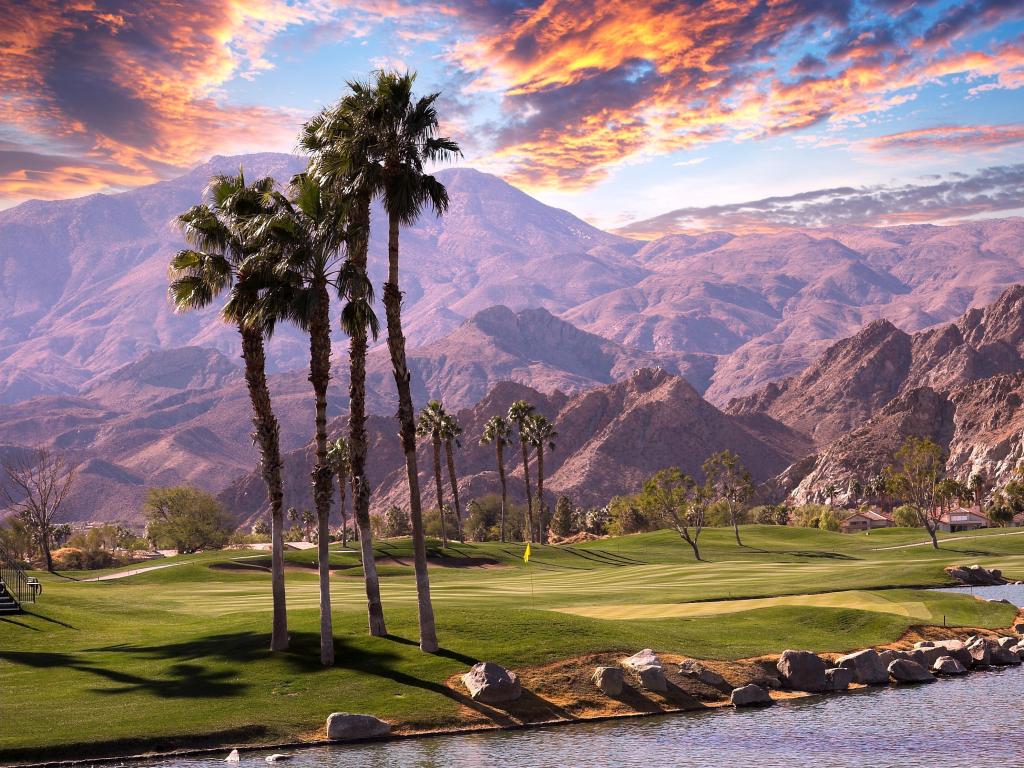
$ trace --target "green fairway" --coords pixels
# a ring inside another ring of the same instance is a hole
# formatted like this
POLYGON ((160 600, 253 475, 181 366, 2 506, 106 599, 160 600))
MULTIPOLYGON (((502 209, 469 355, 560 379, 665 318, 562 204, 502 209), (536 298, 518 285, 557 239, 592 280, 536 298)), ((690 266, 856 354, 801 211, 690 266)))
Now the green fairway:
POLYGON ((731 530, 710 529, 702 538, 704 562, 694 563, 690 549, 672 532, 658 532, 563 547, 535 547, 529 567, 521 561, 523 545, 494 543, 431 548, 431 579, 442 652, 428 657, 416 649, 415 594, 408 541, 381 542, 382 595, 391 638, 374 639, 365 634, 365 598, 355 552, 332 552, 337 667, 322 670, 318 662, 318 595, 314 551, 288 552, 287 586, 292 649, 276 656, 267 652, 270 606, 267 554, 227 550, 160 561, 173 566, 108 581, 79 581, 99 574, 42 575, 44 595, 29 613, 0 619, 0 761, 186 745, 276 741, 313 736, 330 711, 370 712, 408 728, 444 727, 455 722, 461 704, 443 686, 449 676, 484 658, 515 668, 591 652, 634 651, 644 647, 705 658, 736 659, 797 647, 838 652, 894 640, 910 625, 926 623, 999 627, 1010 624, 1015 609, 961 595, 914 589, 948 582, 942 567, 955 562, 997 566, 1013 577, 1024 578, 1024 537, 987 532, 950 539, 940 550, 906 545, 922 541, 922 531, 891 530, 851 536, 808 529, 751 526, 742 530, 746 547, 736 547, 731 530))

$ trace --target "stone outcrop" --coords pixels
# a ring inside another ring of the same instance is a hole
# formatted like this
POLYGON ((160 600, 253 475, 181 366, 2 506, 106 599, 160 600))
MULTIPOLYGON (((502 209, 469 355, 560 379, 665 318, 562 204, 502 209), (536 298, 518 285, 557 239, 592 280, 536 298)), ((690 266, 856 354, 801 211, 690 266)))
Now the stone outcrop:
POLYGON ((326 726, 327 738, 331 740, 344 741, 379 738, 390 734, 391 728, 389 723, 369 715, 338 712, 328 716, 326 726))
POLYGON ((624 684, 624 677, 623 670, 618 667, 600 666, 595 669, 592 679, 595 685, 605 694, 614 697, 621 695, 624 684))
POLYGON ((633 674, 641 688, 660 693, 667 693, 667 680, 660 660, 652 649, 645 649, 622 661, 622 666, 633 674))
POLYGON ((848 689, 853 680, 853 674, 851 670, 843 667, 836 667, 825 670, 826 679, 829 690, 836 691, 843 691, 848 689))
POLYGON ((725 680, 721 675, 709 669, 696 660, 688 659, 680 663, 679 672, 680 674, 699 681, 713 687, 720 687, 725 685, 725 680))
POLYGON ((853 682, 866 685, 877 685, 886 684, 889 678, 886 664, 881 660, 878 653, 873 649, 868 649, 840 657, 837 661, 837 666, 851 670, 853 682))
POLYGON ((751 684, 735 689, 731 692, 730 701, 733 706, 738 708, 742 707, 765 706, 772 704, 773 700, 767 690, 760 686, 755 684, 751 684))
POLYGON ((480 662, 473 666, 462 678, 473 699, 485 703, 504 703, 517 700, 521 695, 521 684, 516 674, 496 664, 489 662, 480 662))
POLYGON ((994 586, 1003 585, 1007 583, 999 569, 988 569, 976 564, 971 566, 953 565, 945 567, 946 573, 961 584, 968 586, 994 586))
POLYGON ((908 659, 898 659, 889 664, 888 671, 890 676, 895 683, 925 683, 934 682, 936 678, 929 672, 927 668, 916 662, 908 659))
POLYGON ((943 656, 935 660, 931 668, 934 673, 942 675, 948 675, 952 676, 966 674, 968 669, 956 659, 950 656, 943 656))
POLYGON ((998 644, 992 644, 990 647, 990 663, 993 665, 1002 666, 1021 665, 1021 659, 1018 653, 1011 651, 1009 647, 1005 647, 998 644))
POLYGON ((968 650, 972 658, 971 666, 982 668, 990 666, 991 660, 991 650, 989 642, 982 638, 978 638, 967 644, 968 650))
POLYGON ((777 662, 777 667, 784 687, 794 690, 819 693, 831 690, 831 685, 826 675, 827 666, 821 658, 811 652, 796 650, 785 650, 777 662))
POLYGON ((888 676, 888 666, 894 661, 900 659, 905 659, 910 658, 909 654, 903 651, 892 649, 888 649, 878 652, 879 659, 886 669, 886 673, 888 676))

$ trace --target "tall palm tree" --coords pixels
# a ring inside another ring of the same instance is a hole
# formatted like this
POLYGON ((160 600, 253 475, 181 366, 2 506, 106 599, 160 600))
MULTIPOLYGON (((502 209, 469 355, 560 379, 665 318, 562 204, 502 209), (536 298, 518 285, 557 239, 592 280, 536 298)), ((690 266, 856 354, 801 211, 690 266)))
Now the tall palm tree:
POLYGON ((347 533, 348 523, 346 507, 346 486, 349 481, 349 456, 348 445, 343 437, 339 437, 334 441, 328 443, 327 459, 333 473, 337 479, 339 487, 339 507, 341 522, 342 546, 347 548, 347 533))
POLYGON ((527 502, 528 534, 528 539, 533 542, 533 508, 532 493, 529 474, 529 442, 524 436, 524 432, 527 421, 534 413, 535 407, 523 399, 515 402, 509 407, 507 415, 508 421, 516 424, 521 449, 527 502))
POLYGON ((177 252, 171 263, 169 294, 178 311, 204 308, 226 289, 231 294, 221 313, 223 319, 236 325, 241 337, 245 376, 252 409, 253 439, 260 451, 261 474, 267 489, 271 510, 272 568, 272 599, 273 607, 271 651, 285 650, 289 645, 283 561, 283 535, 284 529, 282 469, 278 422, 274 413, 266 377, 264 340, 273 333, 276 318, 264 315, 262 324, 248 319, 249 310, 259 297, 259 281, 252 272, 250 256, 255 246, 248 243, 243 231, 247 219, 264 211, 264 197, 273 189, 273 179, 265 178, 247 186, 242 168, 236 176, 219 175, 212 178, 205 192, 211 204, 197 205, 178 217, 177 222, 191 248, 177 252))
POLYGON ((278 282, 257 311, 283 314, 308 333, 310 346, 310 382, 314 391, 316 463, 312 472, 313 495, 318 527, 318 555, 321 627, 321 663, 328 667, 335 662, 330 587, 329 546, 329 517, 332 504, 333 471, 328 458, 327 417, 327 391, 330 379, 331 344, 329 310, 331 285, 338 286, 341 267, 340 251, 346 239, 347 201, 322 187, 308 174, 302 173, 292 179, 289 197, 276 192, 268 196, 274 211, 257 218, 253 231, 264 244, 263 259, 272 265, 278 282))
POLYGON ((433 466, 438 508, 440 519, 443 547, 447 547, 448 541, 446 530, 444 498, 442 480, 441 455, 443 440, 444 422, 447 415, 440 401, 431 399, 420 411, 417 427, 417 435, 431 439, 433 451, 433 466))
MULTIPOLYGON (((339 288, 346 302, 342 308, 341 324, 349 339, 349 453, 354 512, 361 549, 370 636, 383 636, 387 634, 374 555, 369 512, 370 486, 366 478, 366 461, 368 446, 366 426, 366 357, 370 338, 377 339, 380 327, 373 311, 374 292, 368 276, 368 248, 370 224, 370 203, 377 187, 374 172, 378 167, 367 159, 366 149, 368 141, 362 118, 373 95, 372 89, 364 83, 350 82, 350 93, 334 105, 323 110, 303 126, 299 139, 299 147, 311 157, 307 171, 318 183, 349 200, 350 212, 347 234, 347 259, 341 271, 339 288)), ((426 570, 425 552, 422 571, 426 570)))
POLYGON ((511 426, 507 420, 498 415, 492 417, 486 422, 480 444, 484 445, 493 442, 495 446, 496 460, 501 488, 500 542, 504 542, 506 535, 506 521, 507 487, 504 462, 504 447, 511 442, 513 435, 511 426))
POLYGON ((559 435, 554 428, 554 423, 540 414, 533 414, 526 421, 524 425, 524 436, 537 451, 537 492, 538 496, 537 533, 537 539, 542 543, 546 541, 546 507, 543 494, 544 470, 544 452, 546 447, 553 451, 556 447, 555 441, 559 435))
POLYGON ((462 429, 454 415, 446 414, 442 422, 442 432, 441 436, 444 443, 448 473, 454 504, 458 538, 461 544, 465 542, 457 480, 453 455, 453 446, 462 448, 459 438, 462 433, 462 429))
POLYGON ((439 123, 435 103, 441 94, 436 93, 417 99, 412 94, 415 75, 381 71, 376 74, 372 88, 374 96, 362 122, 368 140, 366 158, 377 168, 367 175, 380 179, 379 194, 388 218, 388 273, 383 292, 389 348, 397 390, 400 433, 407 466, 420 614, 420 647, 426 652, 435 652, 438 647, 429 590, 416 453, 416 425, 401 317, 402 294, 399 279, 399 249, 400 227, 414 223, 428 205, 440 217, 448 208, 448 191, 436 178, 424 172, 424 164, 450 160, 460 155, 459 145, 449 138, 438 136, 439 123))

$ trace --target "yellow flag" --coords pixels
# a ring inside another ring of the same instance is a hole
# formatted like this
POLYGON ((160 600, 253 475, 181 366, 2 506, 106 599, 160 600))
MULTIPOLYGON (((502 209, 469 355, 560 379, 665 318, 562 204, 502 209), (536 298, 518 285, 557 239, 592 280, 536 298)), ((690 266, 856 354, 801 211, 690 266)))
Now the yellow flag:
POLYGON ((524 562, 528 563, 530 558, 531 551, 531 547, 528 541, 523 557, 524 562))

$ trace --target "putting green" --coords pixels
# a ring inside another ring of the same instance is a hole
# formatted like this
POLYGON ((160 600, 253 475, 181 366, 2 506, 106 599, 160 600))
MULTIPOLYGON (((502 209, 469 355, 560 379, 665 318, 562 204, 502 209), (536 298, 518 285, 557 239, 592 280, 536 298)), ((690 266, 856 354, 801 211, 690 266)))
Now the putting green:
POLYGON ((628 620, 707 617, 781 606, 819 607, 853 609, 900 615, 924 621, 932 619, 931 611, 921 602, 891 600, 876 592, 864 591, 843 591, 821 594, 781 596, 769 598, 715 601, 691 603, 644 604, 579 606, 551 609, 560 612, 591 618, 610 620, 628 620))

